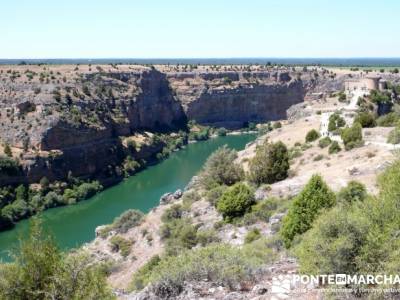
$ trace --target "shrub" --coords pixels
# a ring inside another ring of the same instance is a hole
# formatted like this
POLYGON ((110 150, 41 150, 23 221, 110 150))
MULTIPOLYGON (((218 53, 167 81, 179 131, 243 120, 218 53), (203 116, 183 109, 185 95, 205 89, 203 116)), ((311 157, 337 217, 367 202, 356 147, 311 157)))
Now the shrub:
POLYGON ((345 126, 346 122, 345 121, 340 115, 340 114, 336 112, 331 115, 330 114, 328 126, 328 131, 332 132, 337 130, 339 128, 345 126))
POLYGON ((363 201, 365 200, 367 196, 367 192, 365 187, 363 184, 356 181, 350 181, 347 185, 346 187, 342 188, 339 192, 337 196, 337 199, 338 203, 348 204, 351 203, 358 201, 363 201))
POLYGON ((313 158, 313 161, 319 161, 323 159, 324 157, 324 155, 323 154, 319 154, 313 158))
POLYGON ((350 150, 356 147, 357 147, 361 146, 363 142, 362 137, 362 128, 360 124, 358 123, 354 123, 351 127, 347 127, 342 130, 341 135, 346 150, 350 150))
POLYGON ((81 200, 86 199, 94 195, 98 192, 101 191, 102 187, 98 181, 94 181, 89 183, 86 182, 79 185, 76 189, 76 194, 79 202, 80 199, 81 200))
POLYGON ((325 137, 321 139, 320 139, 318 144, 320 148, 324 148, 330 145, 332 141, 329 137, 325 137))
POLYGON ((219 128, 218 127, 217 134, 219 136, 226 136, 227 132, 227 130, 223 127, 219 128))
POLYGON ((53 191, 49 191, 44 198, 44 204, 45 208, 55 207, 60 205, 65 204, 64 200, 62 196, 53 191))
POLYGON ((209 244, 214 243, 220 242, 220 239, 216 230, 214 229, 208 229, 206 230, 199 230, 197 233, 197 243, 203 247, 209 244))
POLYGON ((281 231, 284 243, 287 248, 291 247, 292 242, 296 235, 302 234, 311 228, 313 222, 320 213, 321 209, 332 207, 335 203, 335 195, 329 188, 323 180, 321 176, 317 175, 313 175, 307 184, 298 196, 293 201, 286 216, 283 220, 281 231))
POLYGON ((10 158, 0 156, 0 175, 14 176, 19 174, 20 172, 20 167, 18 163, 14 160, 10 158))
POLYGON ((245 251, 238 248, 227 245, 220 244, 183 252, 183 253, 175 257, 171 256, 164 259, 157 265, 153 269, 149 278, 149 282, 152 283, 153 290, 157 296, 165 298, 170 298, 178 295, 183 289, 185 282, 194 281, 200 281, 206 279, 211 282, 216 282, 231 289, 235 289, 240 283, 254 280, 258 267, 263 261, 262 259, 245 251))
POLYGON ((110 238, 110 246, 112 251, 116 252, 120 252, 121 256, 126 257, 130 254, 131 250, 131 244, 133 244, 129 241, 120 236, 116 235, 110 238))
POLYGON ((274 122, 273 125, 273 129, 278 129, 282 127, 282 126, 281 122, 277 121, 278 122, 274 122))
POLYGON ((399 250, 399 239, 395 238, 400 230, 400 218, 398 212, 400 206, 399 202, 400 194, 400 160, 396 160, 393 164, 386 169, 378 178, 378 183, 380 191, 378 197, 367 197, 363 202, 355 201, 346 206, 342 205, 336 207, 316 220, 311 230, 304 235, 296 250, 300 265, 300 271, 313 274, 332 274, 336 273, 355 274, 395 274, 400 267, 399 250))
POLYGON ((166 253, 169 255, 176 255, 185 249, 189 249, 195 246, 198 242, 197 237, 197 228, 191 224, 190 218, 182 218, 180 219, 174 219, 166 223, 164 223, 160 229, 160 235, 162 239, 166 241, 166 253))
POLYGON ((400 142, 400 128, 398 127, 397 127, 390 131, 390 132, 387 139, 387 142, 393 144, 399 144, 400 142))
POLYGON ((357 259, 360 255, 368 233, 370 224, 369 220, 358 212, 354 212, 346 208, 335 207, 315 221, 313 228, 306 233, 300 243, 294 250, 299 261, 301 272, 308 274, 354 274, 358 271, 357 264, 357 259))
POLYGON ((396 126, 400 119, 400 117, 398 113, 394 112, 391 112, 387 114, 379 117, 380 118, 377 118, 376 122, 378 126, 387 127, 396 126))
POLYGON ((254 193, 248 186, 242 183, 238 183, 233 186, 227 189, 222 195, 217 204, 217 210, 223 215, 224 219, 230 221, 237 217, 240 217, 250 210, 251 206, 255 203, 254 193))
POLYGON ((334 154, 337 153, 341 151, 341 148, 338 142, 337 141, 333 141, 330 146, 328 150, 329 155, 330 154, 334 154))
POLYGON ((261 238, 261 234, 259 230, 256 228, 254 228, 247 233, 245 237, 245 242, 246 244, 251 243, 256 240, 260 238, 261 238))
POLYGON ((356 116, 354 120, 355 123, 359 123, 363 128, 368 128, 375 127, 376 125, 376 123, 375 118, 373 114, 368 112, 359 112, 356 116))
POLYGON ((279 205, 280 200, 279 200, 275 198, 268 198, 268 199, 261 201, 256 202, 251 208, 251 211, 245 214, 243 218, 243 223, 246 225, 250 225, 256 223, 257 221, 268 222, 270 217, 277 209, 279 205))
POLYGON ((128 155, 124 161, 123 163, 123 167, 126 174, 124 175, 127 176, 134 173, 141 167, 140 163, 136 161, 129 155, 128 155))
POLYGON ((170 208, 166 209, 162 216, 161 217, 162 222, 167 223, 165 222, 169 222, 175 219, 180 219, 182 216, 183 211, 182 206, 183 205, 177 204, 173 204, 170 208))
POLYGON ((244 177, 244 173, 242 167, 234 162, 237 157, 237 152, 226 147, 225 145, 217 150, 208 158, 202 171, 200 175, 200 181, 205 188, 209 189, 218 185, 231 185, 239 181, 244 177))
POLYGON ((5 144, 4 147, 3 152, 4 150, 4 154, 9 157, 12 157, 12 152, 10 147, 9 144, 5 144))
POLYGON ((249 166, 249 180, 254 183, 258 185, 265 183, 271 184, 277 181, 285 179, 288 175, 289 165, 289 155, 288 151, 286 147, 282 142, 272 143, 265 141, 263 145, 257 148, 255 157, 250 161, 249 166))
POLYGON ((346 101, 347 98, 345 93, 344 92, 340 92, 338 96, 339 96, 338 99, 341 103, 342 102, 346 101))
POLYGON ((125 233, 130 229, 137 226, 141 223, 144 216, 144 214, 138 210, 130 209, 121 214, 120 216, 115 218, 112 224, 112 229, 116 230, 116 232, 121 233, 125 233))
POLYGON ((157 255, 155 255, 144 265, 134 274, 130 287, 131 290, 140 290, 144 288, 149 282, 150 276, 152 271, 161 261, 160 257, 157 255))
POLYGON ((389 103, 391 100, 391 96, 389 92, 383 92, 376 90, 371 90, 370 93, 369 97, 371 100, 373 102, 377 104, 384 103, 389 103))
POLYGON ((320 135, 318 131, 314 129, 311 129, 306 135, 305 140, 308 144, 308 142, 312 142, 316 140, 320 137, 320 135))
POLYGON ((28 238, 20 241, 19 247, 13 254, 13 263, 8 263, 0 264, 0 298, 5 300, 12 299, 113 299, 111 291, 107 286, 104 268, 100 265, 94 262, 92 258, 87 254, 83 252, 76 252, 69 255, 63 254, 55 244, 52 237, 46 234, 42 231, 40 223, 37 219, 33 219, 30 233, 28 238))
POLYGON ((227 188, 228 187, 224 185, 220 185, 207 191, 205 196, 208 201, 213 205, 216 206, 218 201, 218 200, 226 190, 227 188))

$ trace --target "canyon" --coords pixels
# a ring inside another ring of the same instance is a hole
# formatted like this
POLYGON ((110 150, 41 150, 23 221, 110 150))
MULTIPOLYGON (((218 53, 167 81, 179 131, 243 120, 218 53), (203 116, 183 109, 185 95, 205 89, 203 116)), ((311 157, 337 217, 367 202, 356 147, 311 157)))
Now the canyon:
POLYGON ((1 87, 0 92, 0 138, 2 145, 10 145, 13 157, 18 158, 21 168, 12 174, 0 174, 0 186, 24 183, 38 183, 43 176, 51 180, 65 180, 69 174, 81 178, 97 178, 106 186, 121 178, 119 167, 127 155, 127 143, 130 139, 143 141, 129 153, 135 161, 154 161, 156 156, 165 146, 165 141, 152 139, 153 133, 171 133, 181 131, 188 131, 188 122, 193 122, 200 125, 236 129, 246 126, 250 123, 260 123, 287 118, 287 108, 304 101, 305 96, 319 86, 334 81, 341 85, 342 81, 314 71, 297 71, 286 68, 251 67, 215 69, 203 66, 188 69, 166 66, 133 66, 127 65, 95 66, 38 66, 0 66, 1 87))

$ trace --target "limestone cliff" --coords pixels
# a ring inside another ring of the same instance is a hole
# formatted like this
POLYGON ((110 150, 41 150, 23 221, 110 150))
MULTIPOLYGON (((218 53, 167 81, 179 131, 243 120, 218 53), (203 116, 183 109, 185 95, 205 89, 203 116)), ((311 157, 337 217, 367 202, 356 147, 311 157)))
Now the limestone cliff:
MULTIPOLYGON (((238 128, 249 122, 262 122, 286 118, 286 110, 292 105, 303 101, 306 93, 312 85, 312 81, 307 74, 301 75, 288 71, 242 69, 237 70, 212 71, 205 69, 181 72, 138 66, 99 66, 81 70, 82 66, 39 67, 41 66, 15 66, 15 71, 0 73, 3 83, 0 90, 0 139, 3 144, 9 144, 22 164, 22 175, 7 177, 1 180, 0 185, 19 183, 21 178, 30 183, 39 181, 44 175, 51 180, 64 180, 69 172, 76 176, 85 177, 91 176, 109 178, 111 170, 120 164, 126 155, 121 143, 121 137, 128 136, 145 130, 152 132, 173 131, 185 129, 188 120, 194 120, 201 124, 231 128, 238 128)), ((159 144, 143 148, 134 155, 133 159, 150 158, 160 151, 163 145, 159 144)))

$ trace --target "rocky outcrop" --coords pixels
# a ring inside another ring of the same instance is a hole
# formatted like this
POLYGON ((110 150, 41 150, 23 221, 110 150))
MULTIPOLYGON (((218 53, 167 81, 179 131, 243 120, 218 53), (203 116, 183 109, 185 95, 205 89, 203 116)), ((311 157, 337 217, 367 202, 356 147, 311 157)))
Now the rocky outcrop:
MULTIPOLYGON (((20 149, 20 157, 27 182, 36 182, 45 176, 52 180, 65 179, 69 171, 75 176, 86 177, 108 177, 111 169, 122 163, 124 156, 120 138, 124 136, 130 136, 139 131, 163 132, 184 129, 188 120, 194 120, 201 124, 231 128, 239 128, 250 122, 264 122, 272 120, 286 119, 288 107, 303 101, 306 93, 311 89, 313 82, 306 73, 303 80, 297 74, 284 70, 253 70, 249 68, 238 71, 228 70, 213 71, 207 70, 180 72, 164 72, 151 68, 136 66, 121 70, 116 67, 107 71, 100 67, 96 71, 82 72, 71 71, 53 72, 48 69, 40 74, 30 71, 34 79, 27 81, 22 78, 6 81, 0 93, 0 141, 20 149)), ((145 146, 132 158, 136 159, 149 159, 161 149, 162 145, 145 146)), ((1 181, 2 185, 21 181, 21 176, 1 181)))
POLYGON ((301 80, 294 80, 287 83, 280 83, 240 86, 236 88, 226 89, 212 89, 204 90, 202 94, 195 100, 187 104, 186 112, 189 119, 196 120, 198 123, 229 128, 238 128, 243 126, 250 122, 260 123, 273 120, 286 119, 286 112, 289 107, 295 104, 302 102, 306 91, 301 80))

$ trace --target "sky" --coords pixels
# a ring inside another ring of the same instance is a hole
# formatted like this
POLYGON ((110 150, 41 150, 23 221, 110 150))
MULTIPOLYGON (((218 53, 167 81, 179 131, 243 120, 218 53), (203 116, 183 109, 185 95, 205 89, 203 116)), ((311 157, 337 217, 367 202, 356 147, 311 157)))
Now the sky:
POLYGON ((275 0, 96 0, 1 0, 0 5, 0 58, 172 58, 297 57, 400 57, 400 21, 398 17, 400 10, 400 1, 396 0, 275 0))

